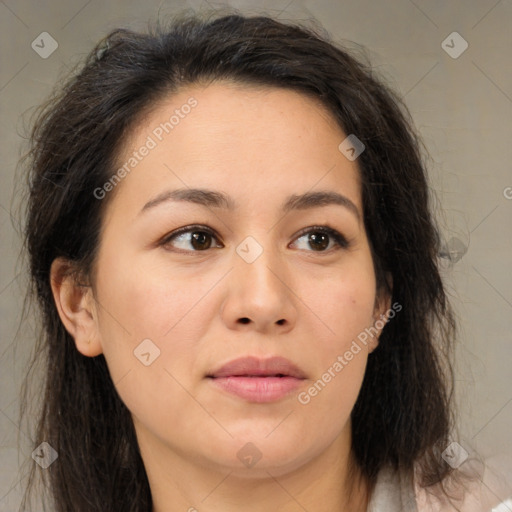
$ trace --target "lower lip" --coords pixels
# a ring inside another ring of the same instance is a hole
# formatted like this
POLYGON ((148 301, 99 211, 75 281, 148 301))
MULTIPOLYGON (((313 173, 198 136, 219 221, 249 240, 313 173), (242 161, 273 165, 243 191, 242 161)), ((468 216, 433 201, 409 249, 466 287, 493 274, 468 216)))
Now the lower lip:
POLYGON ((259 403, 271 402, 279 400, 285 397, 298 388, 304 380, 290 376, 278 377, 261 377, 231 376, 227 377, 211 378, 213 383, 228 392, 248 401, 259 403))

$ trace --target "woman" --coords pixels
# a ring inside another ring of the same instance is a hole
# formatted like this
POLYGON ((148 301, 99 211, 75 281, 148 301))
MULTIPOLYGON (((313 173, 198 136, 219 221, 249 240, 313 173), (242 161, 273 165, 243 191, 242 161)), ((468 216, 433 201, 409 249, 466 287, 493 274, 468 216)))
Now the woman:
POLYGON ((95 48, 80 71, 43 110, 33 130, 26 235, 34 291, 43 312, 43 329, 36 358, 47 358, 47 382, 35 445, 40 447, 55 511, 91 511, 372 510, 435 510, 464 508, 466 492, 445 451, 451 443, 451 373, 449 359, 455 326, 437 266, 438 243, 418 141, 404 106, 363 64, 312 30, 262 17, 231 15, 204 20, 188 16, 146 35, 117 29, 95 48))

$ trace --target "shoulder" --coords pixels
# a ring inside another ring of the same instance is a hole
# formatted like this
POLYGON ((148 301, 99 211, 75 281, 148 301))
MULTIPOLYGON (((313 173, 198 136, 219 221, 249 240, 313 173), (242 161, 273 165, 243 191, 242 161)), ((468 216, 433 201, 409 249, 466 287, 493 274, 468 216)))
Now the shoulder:
POLYGON ((413 476, 403 471, 394 471, 391 467, 387 466, 380 471, 367 508, 367 512, 398 511, 417 512, 416 505, 416 500, 414 490, 413 476))
POLYGON ((508 512, 512 510, 512 458, 499 456, 487 459, 483 461, 476 459, 468 459, 447 478, 442 485, 437 485, 427 488, 421 487, 418 483, 418 479, 414 477, 414 492, 418 512, 508 512))
POLYGON ((418 512, 512 512, 512 457, 501 456, 487 459, 483 461, 476 459, 468 459, 448 477, 442 483, 426 488, 419 486, 419 470, 413 474, 402 471, 396 471, 389 467, 385 467, 380 471, 368 505, 367 512, 385 512, 389 511, 418 512))

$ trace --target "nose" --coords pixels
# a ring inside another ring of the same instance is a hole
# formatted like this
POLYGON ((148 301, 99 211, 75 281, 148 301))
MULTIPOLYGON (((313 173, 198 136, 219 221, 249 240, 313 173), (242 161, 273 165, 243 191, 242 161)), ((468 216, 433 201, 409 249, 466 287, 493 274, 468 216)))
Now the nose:
POLYGON ((278 334, 287 332, 293 328, 297 320, 297 296, 293 289, 292 279, 290 273, 285 264, 278 256, 271 254, 271 250, 264 249, 261 255, 254 261, 249 263, 237 255, 234 256, 235 260, 234 268, 229 274, 228 292, 222 306, 221 314, 223 321, 230 329, 259 331, 264 334, 278 334))

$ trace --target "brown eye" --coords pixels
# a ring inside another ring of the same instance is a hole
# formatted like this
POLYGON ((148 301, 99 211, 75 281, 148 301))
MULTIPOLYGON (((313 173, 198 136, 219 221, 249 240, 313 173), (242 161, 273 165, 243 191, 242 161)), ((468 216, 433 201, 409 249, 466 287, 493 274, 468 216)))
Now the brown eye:
POLYGON ((207 250, 212 248, 212 240, 217 240, 217 238, 211 230, 200 226, 198 227, 189 227, 183 228, 171 234, 164 239, 161 244, 167 248, 177 249, 180 252, 198 252, 207 250))
POLYGON ((211 235, 207 233, 197 231, 192 233, 191 242, 192 247, 197 250, 202 250, 210 248, 211 244, 211 235))
POLYGON ((315 227, 309 228, 297 238, 295 244, 303 237, 306 241, 304 245, 306 245, 305 249, 308 250, 312 249, 315 252, 328 252, 334 248, 347 248, 349 244, 344 236, 332 228, 320 226, 322 227, 315 227))
POLYGON ((329 235, 322 233, 309 233, 309 242, 310 246, 315 248, 315 250, 325 250, 329 245, 329 235))

